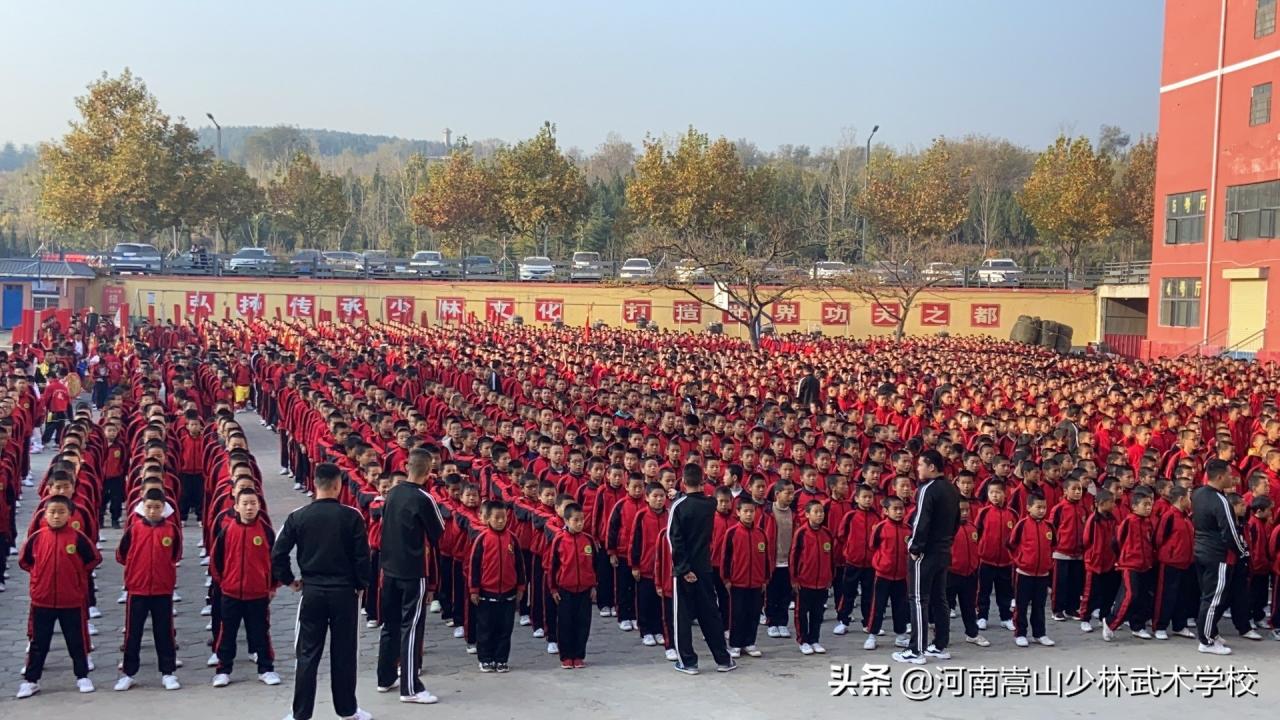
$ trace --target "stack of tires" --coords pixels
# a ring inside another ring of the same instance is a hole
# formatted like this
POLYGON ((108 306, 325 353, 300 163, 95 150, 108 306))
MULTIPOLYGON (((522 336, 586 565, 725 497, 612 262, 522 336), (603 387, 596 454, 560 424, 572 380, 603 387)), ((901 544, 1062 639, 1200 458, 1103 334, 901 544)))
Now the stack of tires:
POLYGON ((1038 344, 1042 323, 1041 318, 1022 315, 1017 320, 1011 332, 1010 340, 1025 344, 1038 344))
POLYGON ((1022 315, 1017 320, 1011 332, 1010 339, 1015 342, 1043 347, 1064 354, 1069 353, 1072 346, 1073 328, 1069 326, 1050 320, 1043 320, 1038 317, 1022 315))

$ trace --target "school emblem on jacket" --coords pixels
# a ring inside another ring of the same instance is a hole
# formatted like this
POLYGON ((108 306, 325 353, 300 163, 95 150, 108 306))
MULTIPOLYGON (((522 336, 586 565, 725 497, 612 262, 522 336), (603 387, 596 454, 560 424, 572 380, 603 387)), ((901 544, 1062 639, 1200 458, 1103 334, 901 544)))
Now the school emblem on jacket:
POLYGON ((119 458, 122 454, 121 450, 117 449, 116 448, 113 452, 114 457, 119 458))
POLYGON ((71 522, 71 526, 75 529, 78 530, 82 530, 81 523, 77 520, 71 522))
POLYGON ((979 538, 978 534, 975 530, 974 532, 972 532, 970 536, 972 541, 977 541, 979 538))
POLYGON ((593 547, 589 544, 583 547, 583 551, 585 555, 593 555, 593 547))
POLYGON ((758 552, 762 552, 761 553, 765 552, 766 548, 766 544, 763 542, 759 542, 757 546, 758 552))
POLYGON ((253 543, 256 546, 262 546, 264 541, 262 536, 254 536, 253 543))
POLYGON ((509 554, 514 554, 514 548, 513 544, 509 542, 506 547, 508 551, 509 554))
POLYGON ((74 543, 66 545, 65 550, 69 555, 74 555, 76 552, 76 545, 74 543))
POLYGON ((1047 530, 1046 533, 1046 538, 1051 541, 1053 540, 1053 534, 1052 530, 1047 530))
POLYGON ((161 539, 161 545, 167 548, 171 546, 173 542, 172 537, 166 536, 161 539))
POLYGON ((822 548, 824 552, 830 552, 831 550, 831 543, 829 542, 824 542, 822 548))
POLYGON ((1011 530, 1014 526, 1014 522, 1011 520, 1006 523, 1006 527, 1011 530))

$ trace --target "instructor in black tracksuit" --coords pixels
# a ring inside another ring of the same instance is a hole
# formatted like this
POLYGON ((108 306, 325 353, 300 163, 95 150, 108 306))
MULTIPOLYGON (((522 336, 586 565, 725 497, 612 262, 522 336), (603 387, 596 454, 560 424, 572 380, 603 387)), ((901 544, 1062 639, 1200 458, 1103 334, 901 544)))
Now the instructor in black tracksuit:
POLYGON ((894 660, 918 664, 925 662, 926 651, 942 656, 949 643, 949 614, 946 585, 953 541, 959 522, 959 493, 943 475, 944 460, 936 450, 929 450, 922 453, 917 462, 917 469, 921 483, 916 494, 916 508, 910 522, 911 532, 908 542, 909 555, 907 588, 912 627, 911 644, 906 650, 894 654, 894 660), (928 643, 930 618, 934 624, 934 643, 928 643))
POLYGON ((684 495, 675 501, 670 508, 667 528, 673 568, 675 595, 673 607, 676 629, 675 648, 679 656, 674 669, 687 674, 698 674, 698 657, 692 645, 692 621, 696 618, 719 671, 726 672, 736 669, 736 665, 729 655, 725 641, 723 624, 716 600, 713 569, 710 556, 711 534, 714 521, 715 501, 703 493, 703 471, 699 465, 687 464, 683 469, 682 479, 684 495))
POLYGON ((1230 550, 1237 553, 1237 563, 1248 563, 1249 552, 1224 490, 1235 483, 1227 462, 1215 458, 1206 464, 1207 484, 1195 489, 1192 495, 1192 518, 1194 526, 1194 554, 1199 576, 1201 599, 1196 618, 1196 629, 1201 653, 1225 655, 1232 652, 1218 637, 1218 623, 1225 609, 1230 607, 1227 554, 1230 550))
POLYGON ((357 511, 338 502, 342 471, 332 463, 321 463, 315 469, 315 498, 312 503, 289 514, 279 532, 272 549, 272 573, 275 581, 301 591, 295 652, 297 663, 292 720, 310 720, 313 716, 317 673, 327 634, 331 634, 330 647, 330 670, 334 709, 340 717, 356 720, 369 720, 369 714, 359 708, 356 699, 356 675, 359 593, 366 589, 370 561, 365 523, 357 511), (301 579, 295 578, 289 556, 296 545, 301 579))
POLYGON ((419 654, 425 623, 424 602, 427 590, 427 564, 434 561, 428 547, 435 548, 444 531, 444 522, 438 506, 425 487, 432 462, 431 453, 419 448, 410 452, 406 462, 408 481, 395 486, 387 495, 382 514, 380 563, 383 578, 380 590, 381 628, 377 669, 377 683, 380 690, 396 686, 397 664, 400 669, 399 686, 401 703, 435 704, 437 698, 426 690, 418 676, 419 654))

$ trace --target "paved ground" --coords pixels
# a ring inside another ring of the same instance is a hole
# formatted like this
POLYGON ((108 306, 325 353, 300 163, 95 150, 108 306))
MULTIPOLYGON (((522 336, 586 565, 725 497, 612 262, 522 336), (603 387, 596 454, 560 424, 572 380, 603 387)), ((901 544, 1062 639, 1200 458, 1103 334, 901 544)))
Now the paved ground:
MULTIPOLYGON (((375 694, 372 669, 376 655, 377 630, 362 629, 359 697, 363 707, 379 717, 434 716, 464 712, 478 718, 560 718, 571 712, 597 718, 630 718, 651 713, 670 717, 783 718, 834 712, 912 712, 936 718, 968 718, 1029 711, 1053 716, 1123 714, 1131 718, 1168 718, 1176 712, 1262 717, 1266 703, 1280 696, 1274 686, 1280 676, 1280 643, 1235 641, 1236 655, 1222 659, 1197 654, 1192 641, 1145 642, 1127 637, 1108 646, 1097 633, 1082 636, 1074 624, 1050 624, 1058 647, 1017 649, 1009 632, 990 630, 991 648, 956 647, 955 660, 908 679, 936 689, 953 682, 962 698, 947 690, 940 697, 914 704, 902 693, 905 667, 891 663, 888 650, 863 652, 861 635, 831 637, 829 624, 823 631, 828 656, 802 657, 791 640, 761 638, 762 660, 743 659, 738 672, 688 677, 674 673, 658 649, 641 647, 636 633, 620 633, 614 625, 596 617, 585 670, 565 671, 525 629, 517 627, 510 675, 480 675, 461 642, 432 615, 427 636, 426 685, 442 699, 436 707, 401 706, 393 695, 375 694), (1171 685, 1170 676, 1143 679, 1132 669, 1152 667, 1167 675, 1182 666, 1194 671, 1198 665, 1226 666, 1232 663, 1256 670, 1258 697, 1230 698, 1221 691, 1208 700, 1197 694, 1222 673, 1189 674, 1171 685), (864 664, 886 664, 892 680, 889 697, 831 697, 832 664, 850 663, 855 682, 864 676, 864 664), (1020 687, 1039 688, 1048 696, 1018 697, 1020 687), (1183 699, 1175 706, 1171 687, 1181 687, 1183 699), (1156 699, 1143 689, 1153 685, 1164 693, 1156 699), (974 668, 1008 669, 1003 676, 974 668), (1102 672, 1109 665, 1126 677, 1102 672), (982 698, 983 689, 994 684, 998 688, 982 698)), ((179 575, 183 602, 177 604, 183 690, 167 693, 160 688, 149 641, 144 642, 141 685, 128 693, 112 693, 124 607, 116 604, 121 570, 110 558, 97 573, 104 616, 98 623, 94 695, 76 694, 68 660, 56 636, 40 695, 22 702, 11 699, 24 661, 27 577, 11 562, 8 592, 0 595, 0 717, 65 716, 89 709, 95 720, 136 719, 139 709, 163 702, 165 717, 277 719, 288 713, 292 689, 292 632, 298 597, 285 589, 273 603, 273 639, 284 684, 271 689, 253 679, 251 663, 239 662, 230 689, 212 689, 202 608, 203 578, 192 534, 179 575)), ((271 473, 266 480, 271 515, 278 518, 307 499, 293 492, 291 481, 271 473)), ((275 437, 251 416, 244 416, 251 444, 268 472, 277 466, 275 437)), ((332 716, 323 669, 316 718, 332 716)), ((105 531, 103 555, 112 555, 120 532, 105 531)), ((19 525, 24 528, 33 502, 28 488, 19 525)), ((47 453, 35 461, 37 476, 49 461, 47 453)))

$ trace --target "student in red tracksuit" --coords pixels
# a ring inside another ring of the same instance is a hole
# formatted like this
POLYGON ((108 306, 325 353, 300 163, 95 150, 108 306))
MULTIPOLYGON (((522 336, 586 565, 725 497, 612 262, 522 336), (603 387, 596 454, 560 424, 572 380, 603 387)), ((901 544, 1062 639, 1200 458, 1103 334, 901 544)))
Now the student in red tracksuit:
POLYGON ((55 624, 60 626, 69 652, 80 692, 93 692, 94 686, 89 678, 85 637, 85 611, 87 605, 89 573, 102 562, 100 555, 89 538, 69 525, 71 502, 60 496, 53 496, 44 501, 43 526, 29 535, 19 555, 19 567, 30 574, 30 600, 29 643, 23 678, 17 694, 18 700, 37 694, 55 624))
POLYGON ((1088 513, 1082 501, 1083 487, 1080 479, 1067 479, 1063 485, 1063 497, 1049 512, 1048 523, 1053 532, 1052 546, 1054 565, 1052 577, 1052 610, 1054 620, 1061 622, 1070 619, 1077 619, 1075 614, 1079 607, 1084 581, 1084 528, 1088 513))
POLYGON ((873 650, 877 645, 877 637, 882 627, 886 606, 892 605, 895 639, 895 646, 906 647, 910 640, 907 634, 908 613, 906 583, 907 571, 907 546, 910 530, 903 521, 905 505, 900 498, 890 496, 881 501, 886 518, 874 527, 870 543, 872 553, 872 563, 875 573, 874 592, 864 649, 873 650))
POLYGON ((591 606, 596 600, 596 559, 600 551, 591 535, 586 530, 586 517, 581 505, 575 502, 565 506, 563 514, 565 527, 554 539, 549 549, 550 565, 547 581, 552 598, 556 604, 559 652, 562 668, 585 668, 585 653, 591 625, 591 606))
POLYGON ((274 652, 270 637, 270 601, 274 598, 276 586, 272 579, 271 554, 275 533, 259 511, 259 498, 255 490, 245 488, 237 493, 235 508, 235 518, 224 524, 214 541, 209 570, 219 586, 221 595, 221 626, 215 640, 215 649, 218 659, 213 682, 213 687, 226 687, 230 682, 240 625, 243 621, 249 652, 255 653, 259 680, 268 685, 279 685, 280 679, 273 668, 274 652))
POLYGON ((600 617, 617 617, 618 599, 615 595, 616 583, 616 570, 610 563, 609 553, 604 551, 607 534, 607 523, 611 512, 617 502, 628 495, 624 480, 626 476, 625 470, 620 464, 606 468, 604 481, 593 496, 591 508, 584 507, 587 517, 587 532, 592 536, 601 551, 597 553, 596 563, 597 585, 597 600, 600 617))
POLYGON ((107 422, 102 428, 104 443, 101 465, 101 472, 103 479, 103 489, 99 512, 99 525, 101 527, 109 510, 112 529, 119 529, 122 516, 122 505, 125 493, 124 480, 128 470, 128 450, 125 442, 120 436, 120 425, 116 422, 107 422))
POLYGON ((987 504, 979 509, 975 518, 975 524, 979 533, 979 589, 977 615, 977 625, 980 630, 986 630, 991 604, 991 592, 995 591, 998 616, 1007 630, 1013 627, 1010 605, 1013 599, 1012 586, 1012 557, 1009 550, 1009 540, 1017 520, 1016 514, 1005 505, 1005 484, 995 477, 986 482, 987 504))
POLYGON ((836 544, 836 567, 833 581, 832 600, 837 609, 844 604, 844 594, 846 590, 844 581, 845 563, 843 557, 844 539, 840 534, 845 516, 851 511, 854 505, 848 494, 849 489, 848 478, 840 475, 832 475, 825 481, 829 496, 823 503, 825 514, 824 524, 831 532, 836 544))
POLYGON ((971 519, 972 502, 962 498, 959 503, 960 520, 953 543, 947 584, 948 604, 957 608, 965 629, 965 641, 980 647, 988 647, 991 643, 979 633, 976 621, 976 607, 978 588, 978 531, 971 519))
POLYGON ((508 511, 504 502, 496 500, 486 500, 481 506, 481 514, 484 524, 472 542, 469 556, 467 577, 469 601, 473 607, 475 620, 476 652, 481 672, 507 672, 518 596, 525 590, 526 580, 520 558, 520 549, 515 533, 507 528, 508 511))
POLYGON ((730 527, 737 522, 733 509, 733 498, 731 490, 724 486, 719 486, 712 493, 716 503, 711 540, 711 560, 715 575, 715 591, 723 625, 727 628, 729 621, 729 595, 727 586, 719 573, 722 558, 724 537, 730 527))
POLYGON ((616 610, 620 630, 629 631, 636 629, 635 583, 630 566, 630 533, 634 516, 646 507, 646 503, 643 479, 637 475, 628 478, 625 498, 616 502, 609 512, 605 524, 605 546, 611 565, 614 570, 616 610))
POLYGON ((804 509, 805 522, 794 535, 788 564, 791 570, 791 580, 795 595, 796 638, 802 654, 826 653, 825 648, 819 643, 821 626, 826 600, 834 577, 835 561, 835 545, 833 536, 823 525, 825 514, 821 500, 809 500, 804 509))
POLYGON ((1113 514, 1116 502, 1112 492, 1100 489, 1094 497, 1094 511, 1086 521, 1084 532, 1084 552, 1085 582, 1078 614, 1081 619, 1080 629, 1084 632, 1093 632, 1092 613, 1097 610, 1104 625, 1110 617, 1112 606, 1120 580, 1116 565, 1115 537, 1118 524, 1113 514))
POLYGON ((654 560, 655 590, 661 601, 662 623, 663 630, 662 639, 666 659, 673 662, 679 659, 675 647, 676 633, 674 613, 674 598, 675 594, 673 562, 670 543, 668 539, 668 527, 664 525, 659 532, 654 560))
POLYGON ((1248 574, 1249 616, 1254 625, 1261 627, 1267 626, 1265 606, 1268 601, 1271 559, 1270 555, 1269 538, 1273 513, 1273 500, 1269 497, 1262 495, 1253 498, 1249 505, 1249 519, 1245 526, 1246 543, 1250 550, 1248 562, 1248 574))
POLYGON ((1131 499, 1131 512, 1119 526, 1116 533, 1117 553, 1116 566, 1121 574, 1121 583, 1114 602, 1110 619, 1104 626, 1103 639, 1109 641, 1114 638, 1114 632, 1127 620, 1134 636, 1144 639, 1151 639, 1152 635, 1145 629, 1145 624, 1150 615, 1148 604, 1148 595, 1152 587, 1150 575, 1155 563, 1154 532, 1150 519, 1154 500, 1152 493, 1147 487, 1134 488, 1131 499))
POLYGON ((667 524, 666 502, 667 498, 665 489, 655 484, 646 488, 647 508, 639 512, 633 517, 629 545, 629 565, 636 585, 635 589, 638 627, 644 645, 651 646, 664 642, 665 636, 662 631, 661 600, 655 589, 654 560, 658 534, 667 524))
POLYGON ((870 540, 873 529, 880 520, 874 509, 874 490, 868 486, 859 484, 854 493, 854 507, 845 514, 837 534, 842 542, 841 558, 844 569, 842 581, 844 585, 841 602, 836 608, 837 623, 833 629, 834 635, 844 635, 852 625, 853 608, 855 600, 860 598, 861 621, 860 626, 864 632, 869 621, 875 577, 870 540))
POLYGON ((1190 495, 1185 488, 1174 486, 1168 490, 1169 508, 1164 513, 1156 528, 1155 541, 1158 572, 1153 606, 1155 611, 1152 623, 1156 639, 1169 639, 1167 629, 1171 622, 1174 634, 1194 639, 1195 635, 1187 626, 1187 620, 1195 614, 1198 595, 1198 582, 1194 569, 1194 527, 1190 517, 1191 505, 1190 495))
POLYGON ((117 562, 124 566, 124 585, 127 593, 124 653, 121 676, 113 689, 124 692, 135 685, 134 679, 140 667, 140 650, 145 623, 150 616, 156 653, 164 687, 169 690, 179 689, 180 685, 176 677, 176 650, 173 622, 173 594, 176 587, 176 563, 181 560, 182 537, 179 528, 165 520, 166 499, 161 489, 152 489, 144 496, 138 522, 132 522, 122 536, 116 555, 117 562))
POLYGON ((1270 600, 1271 614, 1270 620, 1272 628, 1271 635, 1273 639, 1280 640, 1280 524, 1277 524, 1271 531, 1268 542, 1269 555, 1271 562, 1272 595, 1270 600))
POLYGON ((204 486, 203 454, 205 446, 204 427, 197 410, 187 410, 184 415, 185 425, 175 432, 175 441, 178 447, 177 462, 177 472, 181 485, 180 512, 181 520, 185 523, 192 512, 197 520, 202 517, 204 486))
POLYGON ((729 589, 730 596, 729 605, 730 614, 728 646, 731 657, 739 657, 744 652, 752 658, 763 655, 756 645, 758 617, 763 606, 763 594, 771 571, 766 535, 754 522, 759 507, 753 502, 744 502, 737 507, 737 523, 729 528, 725 535, 720 568, 720 574, 729 589))
POLYGON ((1043 646, 1052 646, 1056 643, 1047 636, 1045 625, 1045 604, 1050 572, 1054 565, 1052 548, 1054 533, 1051 526, 1045 521, 1046 501, 1037 490, 1025 495, 1026 516, 1016 524, 1010 539, 1010 550, 1013 558, 1015 606, 1014 617, 1015 645, 1026 648, 1030 644, 1026 634, 1029 623, 1033 639, 1043 646))

